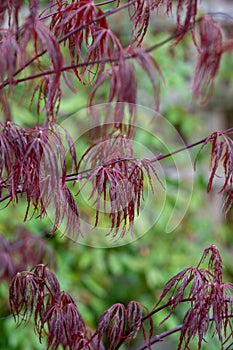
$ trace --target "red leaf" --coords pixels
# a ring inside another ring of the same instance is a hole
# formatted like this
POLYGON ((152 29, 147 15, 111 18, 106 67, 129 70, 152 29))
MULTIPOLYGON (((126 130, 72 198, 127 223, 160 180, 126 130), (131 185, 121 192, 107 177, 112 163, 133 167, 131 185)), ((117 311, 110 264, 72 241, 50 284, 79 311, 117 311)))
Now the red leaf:
MULTIPOLYGON (((60 41, 61 37, 65 46, 68 41, 71 64, 75 66, 81 59, 83 62, 83 52, 88 52, 84 61, 97 60, 100 56, 101 51, 98 47, 94 47, 96 38, 97 39, 99 30, 103 28, 108 28, 106 18, 98 19, 103 14, 102 10, 91 1, 87 0, 79 0, 70 4, 62 2, 58 4, 58 10, 53 14, 50 27, 54 34, 60 41)), ((84 67, 81 74, 74 66, 73 70, 81 82, 83 82, 82 76, 88 67, 84 67)))
POLYGON ((101 69, 98 74, 96 82, 91 94, 90 100, 90 104, 92 104, 97 90, 104 83, 106 83, 106 80, 110 78, 110 83, 108 99, 109 103, 114 101, 119 102, 125 102, 126 104, 133 105, 136 103, 136 83, 135 72, 132 64, 126 62, 122 56, 118 65, 111 65, 111 67, 105 71, 104 69, 101 69))
POLYGON ((196 21, 196 17, 198 9, 198 0, 178 0, 177 9, 177 19, 178 31, 182 31, 178 38, 176 42, 176 44, 181 40, 186 33, 189 28, 190 24, 194 25, 196 21), (184 16, 184 13, 184 7, 186 8, 186 12, 184 16), (183 16, 184 18, 183 22, 182 20, 183 16))
MULTIPOLYGON (((138 1, 134 2, 132 6, 128 8, 130 17, 130 20, 133 24, 132 35, 135 39, 130 43, 133 44, 135 40, 138 46, 139 45, 141 44, 144 38, 148 28, 151 10, 154 5, 152 0, 152 2, 148 0, 136 0, 138 1)), ((157 7, 158 6, 155 2, 155 6, 157 7)))
POLYGON ((168 304, 170 304, 172 308, 169 314, 161 323, 165 322, 172 314, 178 305, 183 302, 190 303, 189 308, 184 317, 180 336, 180 341, 177 349, 188 348, 191 340, 196 336, 198 337, 198 349, 200 349, 205 336, 210 329, 214 327, 213 332, 216 332, 221 343, 223 338, 223 331, 226 334, 227 327, 231 325, 230 315, 232 306, 228 301, 232 302, 233 298, 231 293, 232 285, 222 283, 222 261, 218 249, 213 245, 206 248, 200 261, 196 268, 192 267, 186 268, 168 281, 157 305, 169 294, 168 304), (204 262, 207 257, 209 257, 208 266, 208 270, 199 268, 204 262), (210 322, 212 315, 214 326, 210 322))
POLYGON ((159 82, 157 78, 157 73, 162 80, 165 85, 165 81, 159 66, 155 59, 148 53, 140 48, 134 48, 136 49, 129 48, 129 52, 134 58, 134 55, 137 62, 147 74, 151 82, 154 89, 155 98, 155 102, 154 107, 155 105, 155 110, 159 110, 159 82))
POLYGON ((223 52, 223 41, 221 28, 218 24, 214 23, 212 19, 208 16, 204 16, 200 22, 199 27, 200 43, 200 47, 198 47, 199 54, 194 76, 193 89, 193 95, 195 99, 201 96, 201 102, 206 103, 211 96, 213 91, 214 83, 214 79, 216 76, 219 68, 221 56, 223 52))
POLYGON ((105 331, 106 332, 109 339, 110 343, 108 350, 113 350, 116 342, 117 341, 121 340, 121 339, 124 334, 127 320, 127 316, 126 315, 127 313, 125 308, 123 304, 117 303, 118 304, 114 304, 101 315, 97 328, 96 333, 100 340, 105 331))
POLYGON ((206 139, 201 148, 199 152, 209 143, 213 144, 212 145, 211 154, 211 161, 210 163, 211 171, 207 188, 207 192, 212 191, 213 184, 215 177, 219 177, 217 172, 222 166, 224 170, 224 181, 221 188, 220 192, 226 197, 223 204, 223 208, 225 208, 225 212, 228 213, 232 205, 231 194, 233 187, 233 140, 228 135, 233 133, 231 132, 225 132, 227 133, 216 131, 209 135, 206 139))

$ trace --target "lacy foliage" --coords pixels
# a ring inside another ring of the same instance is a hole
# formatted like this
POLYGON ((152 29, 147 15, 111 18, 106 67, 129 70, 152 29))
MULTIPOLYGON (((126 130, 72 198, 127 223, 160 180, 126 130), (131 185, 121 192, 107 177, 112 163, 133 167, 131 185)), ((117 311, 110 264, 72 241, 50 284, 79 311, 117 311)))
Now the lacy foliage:
POLYGON ((36 331, 40 340, 46 336, 47 340, 47 349, 57 349, 60 344, 63 349, 108 350, 119 349, 123 343, 132 341, 141 331, 145 344, 139 349, 151 349, 151 345, 161 340, 168 335, 177 332, 176 328, 170 330, 167 335, 163 333, 159 334, 159 326, 154 327, 154 317, 162 310, 170 306, 168 314, 161 323, 166 322, 181 304, 185 305, 186 311, 180 331, 180 340, 177 349, 188 349, 193 339, 197 339, 198 348, 200 350, 207 334, 217 337, 222 348, 232 336, 233 287, 231 283, 224 282, 222 278, 222 259, 216 246, 212 245, 205 249, 199 263, 196 267, 189 267, 180 272, 168 281, 155 308, 151 311, 136 301, 130 301, 126 307, 120 303, 114 304, 104 311, 100 317, 95 331, 86 328, 85 323, 72 296, 68 292, 60 290, 60 286, 55 274, 44 265, 38 264, 28 272, 18 272, 12 280, 9 293, 11 310, 18 324, 26 323, 33 317, 36 331), (162 304, 166 298, 166 303, 162 304))
MULTIPOLYGON (((30 80, 35 90, 33 95, 38 96, 38 112, 46 111, 46 120, 54 120, 57 114, 62 93, 61 88, 61 77, 73 92, 75 91, 73 83, 69 79, 67 73, 73 72, 80 83, 92 85, 91 103, 96 92, 106 79, 110 78, 110 87, 109 100, 132 103, 136 103, 136 65, 130 62, 138 62, 149 75, 156 93, 156 105, 158 109, 158 91, 159 79, 155 78, 154 71, 160 71, 157 63, 150 69, 151 61, 155 62, 148 50, 142 49, 142 43, 148 29, 150 17, 165 9, 168 16, 176 12, 176 29, 175 44, 178 44, 190 29, 199 28, 200 44, 196 41, 193 31, 193 39, 199 55, 197 66, 194 75, 194 82, 193 89, 194 97, 201 96, 210 95, 212 90, 213 82, 218 70, 221 56, 224 51, 231 49, 232 45, 224 43, 220 26, 207 15, 197 19, 198 11, 198 0, 179 0, 176 4, 171 0, 145 0, 133 0, 126 2, 113 2, 108 10, 104 9, 104 5, 89 0, 65 1, 51 1, 49 7, 40 13, 40 1, 30 0, 28 8, 29 13, 20 26, 23 2, 19 1, 2 2, 0 9, 0 19, 10 24, 0 30, 1 49, 0 56, 0 91, 4 96, 4 86, 11 85, 12 92, 15 85, 23 81, 30 80), (131 29, 131 33, 127 38, 127 43, 122 43, 120 39, 111 28, 111 15, 128 9, 128 19, 131 29), (45 58, 51 62, 49 69, 45 58), (24 71, 26 72, 26 77, 21 78, 24 71)), ((2 96, 1 103, 6 106, 7 102, 2 96)))
MULTIPOLYGON (((135 119, 133 104, 137 103, 137 65, 141 67, 151 81, 155 94, 155 109, 159 107, 159 83, 163 76, 159 66, 150 53, 161 45, 144 49, 143 42, 152 16, 161 11, 169 16, 175 13, 176 31, 171 37, 174 45, 178 45, 186 33, 191 31, 194 44, 197 50, 197 63, 193 79, 193 97, 205 102, 210 98, 223 53, 232 48, 232 41, 225 41, 222 28, 208 16, 198 16, 198 0, 149 0, 109 1, 106 9, 106 2, 95 3, 91 0, 51 1, 49 7, 40 12, 40 0, 28 0, 26 18, 22 17, 24 2, 20 0, 4 1, 0 2, 0 102, 6 120, 0 124, 0 200, 17 203, 22 196, 26 201, 25 220, 34 215, 43 218, 51 204, 55 207, 54 231, 66 220, 66 228, 81 233, 80 218, 75 197, 68 185, 67 181, 84 182, 78 191, 89 182, 93 186, 89 198, 94 202, 96 213, 94 226, 98 225, 102 201, 105 214, 109 216, 111 224, 110 232, 114 237, 121 238, 128 232, 132 234, 135 217, 139 212, 143 198, 146 176, 153 191, 152 176, 159 180, 155 164, 147 159, 136 159, 131 142, 135 131, 125 123, 124 116, 116 106, 113 129, 104 126, 94 134, 94 141, 79 160, 72 140, 66 131, 59 128, 57 119, 62 92, 62 78, 71 91, 75 91, 75 83, 68 78, 71 72, 78 84, 89 85, 91 89, 89 105, 92 105, 103 84, 109 84, 108 101, 129 103, 130 121, 135 119), (13 122, 10 99, 18 85, 27 81, 32 103, 37 99, 37 112, 43 119, 43 123, 30 128, 20 126, 13 122), (124 10, 127 15, 130 29, 124 42, 112 29, 110 17, 124 10), (71 174, 67 172, 66 148, 71 159, 71 174), (111 211, 107 212, 105 203, 109 199, 111 211), (66 147, 61 133, 65 133, 66 147)), ((0 236, 0 279, 11 279, 9 291, 9 301, 12 313, 18 324, 27 323, 32 319, 40 341, 46 336, 48 349, 92 350, 119 349, 124 342, 132 341, 141 330, 145 344, 140 349, 151 349, 151 345, 163 339, 166 335, 157 334, 158 326, 154 327, 152 317, 167 307, 171 308, 163 322, 167 320, 181 304, 186 304, 187 308, 180 330, 178 349, 188 349, 193 338, 197 338, 199 350, 208 332, 216 335, 222 348, 232 336, 232 313, 233 307, 232 284, 222 280, 222 261, 216 246, 206 248, 198 266, 186 268, 168 281, 156 307, 150 312, 138 302, 130 301, 127 306, 119 303, 113 305, 103 312, 95 330, 90 330, 81 315, 74 299, 68 292, 62 291, 55 274, 42 261, 46 254, 43 243, 36 239, 37 251, 32 246, 26 233, 16 242, 10 242, 0 236), (32 256, 38 260, 32 269, 32 256), (207 268, 202 267, 208 258, 207 268)), ((223 168, 224 180, 220 190, 224 195, 224 207, 227 214, 233 203, 233 145, 230 136, 231 132, 214 132, 202 142, 202 148, 211 143, 211 169, 207 190, 211 190, 219 169, 223 168)))
MULTIPOLYGON (((66 140, 72 161, 71 174, 67 172, 67 161, 65 155, 65 149, 57 124, 57 117, 62 96, 61 82, 62 78, 72 92, 76 91, 74 79, 69 80, 70 74, 77 78, 77 83, 91 86, 89 105, 92 106, 102 86, 108 87, 108 101, 127 104, 130 116, 128 123, 134 123, 136 116, 134 106, 137 102, 137 69, 138 65, 147 75, 155 91, 155 109, 159 109, 159 83, 164 80, 160 67, 151 53, 157 46, 144 49, 143 42, 149 26, 150 17, 162 11, 169 16, 175 13, 176 31, 172 37, 176 45, 181 41, 185 34, 191 30, 198 57, 193 81, 193 96, 205 102, 210 98, 223 53, 232 48, 232 41, 224 41, 223 30, 210 16, 202 16, 198 18, 198 0, 180 0, 176 2, 169 0, 133 0, 126 2, 117 1, 109 2, 107 8, 105 2, 95 3, 89 0, 65 1, 50 1, 50 5, 40 13, 40 0, 29 0, 27 15, 23 19, 23 1, 2 1, 0 7, 0 20, 2 24, 0 31, 0 102, 7 121, 0 124, 0 189, 1 201, 7 200, 17 202, 20 197, 26 198, 27 204, 25 219, 35 214, 43 217, 52 203, 55 215, 53 232, 66 220, 66 230, 82 232, 77 204, 72 188, 67 185, 68 181, 86 178, 86 183, 91 181, 93 187, 90 197, 94 202, 96 213, 94 226, 98 225, 101 202, 111 201, 109 215, 113 236, 123 237, 127 232, 133 232, 133 223, 140 210, 146 176, 151 185, 151 174, 159 181, 155 164, 146 159, 135 159, 131 143, 135 131, 133 125, 127 126, 123 109, 116 104, 112 131, 103 125, 100 135, 93 135, 96 140, 78 161, 71 137, 66 133, 66 140), (14 123, 9 100, 18 84, 31 81, 28 89, 32 102, 37 99, 37 113, 43 117, 43 126, 38 123, 34 128, 24 128, 14 123), (124 40, 112 29, 110 17, 123 11, 128 15, 130 27, 124 40), (86 176, 79 174, 81 163, 86 176), (88 171, 87 163, 92 171, 88 171)), ((222 159, 225 175, 225 182, 221 191, 225 195, 224 209, 228 213, 232 205, 232 141, 226 134, 216 132, 204 144, 212 141, 212 171, 207 190, 210 191, 219 163, 222 159)))

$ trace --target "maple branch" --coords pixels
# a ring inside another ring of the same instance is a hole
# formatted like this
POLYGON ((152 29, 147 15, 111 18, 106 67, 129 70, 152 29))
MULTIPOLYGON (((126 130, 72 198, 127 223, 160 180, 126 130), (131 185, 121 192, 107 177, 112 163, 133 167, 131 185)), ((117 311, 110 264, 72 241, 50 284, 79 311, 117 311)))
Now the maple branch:
MULTIPOLYGON (((145 52, 149 53, 159 48, 172 40, 177 38, 183 33, 183 29, 181 29, 174 33, 169 36, 169 37, 154 45, 145 50, 145 52)), ((190 30, 194 28, 194 26, 202 20, 203 16, 202 15, 199 19, 192 23, 191 22, 189 26, 186 30, 186 32, 185 34, 190 30)))
MULTIPOLYGON (((173 302, 173 300, 171 300, 166 303, 154 309, 143 317, 142 316, 141 323, 142 323, 149 319, 155 314, 168 307, 169 306, 171 306, 173 302)), ((134 328, 138 325, 133 325, 130 329, 122 338, 118 343, 115 348, 115 350, 119 349, 123 343, 127 340, 129 336, 135 329, 134 328)), ((193 300, 193 298, 185 298, 181 300, 180 303, 182 303, 193 300)), ((163 334, 162 332, 159 336, 155 336, 157 337, 161 336, 163 334)), ((180 327, 179 325, 178 327, 180 327)), ((166 333, 165 331, 164 333, 166 333)), ((140 350, 139 348, 138 350, 140 350)))
MULTIPOLYGON (((71 65, 65 66, 60 69, 60 72, 63 72, 71 70, 75 68, 79 68, 91 66, 108 63, 117 63, 120 61, 120 57, 116 58, 111 58, 101 59, 93 61, 89 61, 71 65)), ((42 72, 12 81, 11 83, 15 85, 21 83, 39 78, 45 76, 55 74, 58 72, 55 70, 48 70, 42 72)), ((167 43, 179 37, 183 31, 179 30, 160 42, 152 46, 145 50, 146 53, 149 53, 161 47, 167 43)), ((40 57, 48 51, 44 50, 30 60, 22 67, 17 70, 13 75, 14 76, 18 75, 19 73, 29 65, 36 59, 40 57)), ((140 54, 135 53, 131 55, 124 56, 124 59, 127 60, 135 58, 140 54)), ((9 80, 5 80, 0 85, 0 90, 6 86, 10 84, 9 80)), ((190 30, 195 26, 193 22, 186 31, 190 30)), ((195 23, 196 25, 201 19, 200 17, 195 23)), ((64 37, 58 40, 59 44, 64 37)), ((66 35, 67 36, 64 40, 69 36, 71 32, 66 35)), ((78 27, 73 31, 77 31, 78 27)), ((102 16, 98 17, 99 18, 102 16)), ((122 56, 121 59, 122 61, 122 56)))
MULTIPOLYGON (((172 152, 165 154, 161 154, 149 160, 153 163, 159 161, 172 156, 183 151, 193 148, 201 144, 205 143, 205 142, 208 137, 206 137, 196 142, 178 149, 172 152)), ((78 182, 86 177, 85 174, 87 174, 90 172, 95 170, 97 168, 91 168, 83 170, 77 173, 68 174, 66 177, 65 181, 67 182, 74 181, 78 182)), ((103 167, 107 167, 107 166, 116 164, 120 162, 129 161, 139 161, 140 163, 140 158, 136 158, 132 157, 133 158, 122 158, 112 161, 111 163, 109 162, 102 164, 103 167)), ((1 196, 0 199, 0 203, 11 197, 10 193, 1 196)), ((222 131, 222 133, 227 134, 233 133, 233 128, 229 128, 228 130, 222 131)), ((18 193, 22 192, 19 188, 18 193)))
MULTIPOLYGON (((0 198, 0 203, 10 198, 12 197, 10 196, 12 196, 10 192, 6 194, 1 197, 0 198)), ((17 194, 22 193, 24 192, 20 189, 19 188, 16 192, 17 194)), ((16 198, 18 197, 16 196, 15 196, 16 198)))
MULTIPOLYGON (((182 329, 183 325, 184 324, 182 324, 178 326, 166 331, 161 333, 161 334, 156 335, 150 339, 148 343, 146 344, 144 344, 137 349, 138 350, 143 350, 148 349, 149 344, 150 346, 158 342, 163 341, 164 338, 170 335, 180 331, 182 329)), ((224 318, 228 318, 233 317, 233 313, 231 313, 224 316, 222 317, 224 318)), ((233 343, 232 343, 224 350, 229 350, 233 343)), ((215 321, 214 317, 210 317, 209 320, 210 321, 215 321)))
MULTIPOLYGON (((155 163, 153 162, 159 161, 172 156, 183 151, 193 148, 201 144, 205 143, 205 142, 208 137, 206 137, 196 142, 178 149, 172 152, 165 154, 160 154, 150 160, 150 162, 155 163)), ((82 175, 94 170, 96 169, 94 168, 90 168, 80 172, 67 175, 66 177, 66 181, 79 181, 84 178, 82 175)), ((124 161, 140 161, 140 158, 122 158, 106 163, 102 164, 103 167, 107 167, 109 164, 113 165, 124 161)), ((233 128, 229 128, 228 130, 222 131, 222 133, 227 134, 233 133, 233 128)))
MULTIPOLYGON (((142 316, 141 323, 142 323, 149 319, 154 315, 164 309, 172 305, 174 301, 175 300, 169 300, 168 302, 154 309, 143 317, 142 316)), ((155 336, 151 339, 150 344, 151 345, 153 344, 152 340, 154 339, 154 343, 161 341, 161 340, 169 335, 181 330, 181 329, 183 325, 179 325, 171 330, 166 331, 160 334, 155 336)), ((127 340, 129 336, 135 329, 138 325, 133 325, 127 333, 125 333, 121 340, 118 343, 115 348, 115 350, 119 349, 123 343, 127 340)), ((193 298, 185 298, 181 300, 180 299, 180 303, 190 302, 196 300, 193 298)), ((148 348, 146 347, 140 347, 140 348, 136 350, 142 350, 148 348)), ((230 300, 225 298, 225 302, 230 302, 230 300)), ((215 320, 212 318, 210 318, 210 322, 211 321, 215 320)), ((228 317, 233 317, 233 314, 230 316, 228 317)), ((224 316, 227 317, 229 316, 224 316)), ((226 350, 229 348, 225 349, 226 350)))
MULTIPOLYGON (((185 146, 174 151, 166 154, 161 154, 149 160, 153 163, 155 162, 172 156, 183 151, 194 147, 198 145, 202 144, 206 141, 207 137, 205 138, 200 140, 192 144, 185 146)), ((95 170, 94 168, 91 168, 87 169, 77 173, 73 173, 66 176, 66 181, 79 181, 84 178, 82 175, 90 172, 95 170)), ((125 161, 140 161, 140 158, 121 158, 111 162, 111 165, 117 164, 117 163, 125 161)), ((109 165, 109 162, 104 164, 101 166, 105 167, 109 165)), ((231 129, 226 130, 226 132, 229 132, 229 130, 233 131, 233 128, 231 129)))
POLYGON ((230 346, 226 346, 228 347, 224 349, 226 350, 230 350, 232 348, 233 344, 233 342, 228 345, 230 346))
POLYGON ((94 4, 97 6, 102 6, 118 1, 116 0, 108 0, 94 4))
POLYGON ((0 198, 0 202, 6 201, 5 200, 10 198, 11 196, 11 194, 9 193, 7 194, 6 194, 1 197, 0 198))
POLYGON ((192 148, 197 146, 198 145, 203 144, 206 140, 208 138, 203 138, 205 139, 202 139, 192 144, 185 146, 174 151, 166 154, 162 154, 155 157, 150 160, 152 163, 158 161, 158 160, 162 160, 169 157, 181 152, 192 148))

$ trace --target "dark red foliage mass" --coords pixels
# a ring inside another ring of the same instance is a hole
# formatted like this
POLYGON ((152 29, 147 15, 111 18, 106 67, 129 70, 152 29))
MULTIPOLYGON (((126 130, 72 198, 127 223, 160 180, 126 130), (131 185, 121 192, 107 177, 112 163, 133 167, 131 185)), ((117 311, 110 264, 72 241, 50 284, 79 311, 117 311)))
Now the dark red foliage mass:
POLYGON ((100 142, 99 140, 91 146, 84 154, 79 163, 78 168, 86 169, 91 168, 90 175, 85 175, 86 179, 83 186, 91 182, 92 188, 89 199, 93 199, 96 210, 96 215, 95 226, 98 226, 100 208, 102 199, 103 212, 107 213, 106 202, 109 199, 111 207, 109 212, 109 216, 111 221, 111 228, 110 233, 113 232, 113 237, 123 238, 127 232, 133 233, 133 226, 135 215, 139 213, 141 202, 143 198, 144 176, 146 173, 153 192, 153 187, 151 177, 153 174, 160 183, 155 166, 149 160, 143 159, 139 160, 133 157, 133 153, 132 140, 128 139, 126 135, 118 134, 109 139, 100 142))
POLYGON ((233 287, 231 283, 224 282, 222 276, 222 260, 216 245, 211 245, 205 249, 199 263, 196 267, 189 267, 180 272, 168 281, 155 308, 150 312, 142 305, 135 301, 130 301, 127 307, 120 303, 114 304, 104 311, 100 317, 95 331, 86 328, 85 323, 72 296, 65 291, 61 291, 56 276, 44 265, 36 265, 30 272, 18 272, 11 282, 10 289, 10 305, 14 316, 18 323, 27 323, 33 316, 35 325, 40 341, 48 331, 47 344, 47 349, 57 349, 60 344, 63 349, 108 350, 118 350, 122 344, 134 340, 140 330, 146 343, 139 349, 151 349, 152 344, 162 341, 164 337, 177 331, 176 327, 168 333, 157 334, 159 326, 154 326, 154 316, 165 308, 170 307, 171 309, 167 316, 161 323, 165 322, 181 304, 185 304, 187 310, 182 325, 177 328, 180 332, 180 340, 177 349, 188 349, 193 338, 198 338, 198 349, 200 349, 208 332, 217 337, 222 348, 232 336, 233 287), (165 298, 169 299, 165 304, 161 304, 165 298))
POLYGON ((55 258, 51 247, 46 245, 46 241, 38 238, 34 236, 29 232, 23 228, 19 228, 15 235, 15 240, 9 241, 1 234, 0 237, 0 280, 4 281, 10 281, 15 274, 19 271, 24 271, 35 265, 35 263, 41 263, 46 261, 49 266, 54 266, 55 258))
MULTIPOLYGON (((27 202, 27 206, 24 220, 26 220, 32 206, 33 210, 30 216, 35 214, 41 217, 47 214, 48 207, 54 205, 55 218, 53 230, 55 231, 63 221, 64 217, 68 219, 70 225, 73 220, 71 227, 79 222, 77 208, 70 192, 65 183, 66 176, 65 155, 65 151, 58 128, 53 124, 51 128, 43 127, 25 128, 13 123, 8 122, 5 124, 1 123, 0 138, 0 150, 1 154, 0 163, 0 176, 1 180, 0 187, 0 193, 3 199, 9 199, 9 203, 12 201, 18 202, 19 198, 25 194, 27 202)), ((67 141, 69 145, 69 150, 75 164, 75 154, 70 141, 69 136, 67 136, 67 141)))
POLYGON ((226 283, 222 281, 222 259, 216 246, 213 245, 205 249, 204 253, 197 267, 186 268, 168 281, 161 296, 158 305, 169 294, 169 303, 171 306, 171 310, 167 317, 161 322, 165 322, 179 305, 183 301, 190 303, 190 307, 184 316, 178 349, 189 349, 189 345, 192 339, 198 336, 198 349, 201 349, 202 344, 205 340, 206 333, 210 331, 218 337, 223 349, 223 345, 232 335, 232 331, 233 289, 231 283, 226 283), (208 269, 204 269, 200 267, 209 256, 208 269))

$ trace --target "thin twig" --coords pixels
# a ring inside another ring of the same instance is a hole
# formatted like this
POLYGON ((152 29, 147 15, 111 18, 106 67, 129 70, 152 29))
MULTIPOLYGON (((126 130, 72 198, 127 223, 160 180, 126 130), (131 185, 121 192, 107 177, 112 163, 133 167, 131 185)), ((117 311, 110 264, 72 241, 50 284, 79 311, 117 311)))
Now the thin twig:
MULTIPOLYGON (((148 347, 154 344, 161 341, 166 337, 170 335, 180 331, 182 329, 183 325, 182 324, 180 325, 162 333, 158 335, 156 335, 150 339, 150 341, 146 344, 144 344, 137 349, 138 350, 144 350, 150 348, 148 347)), ((228 318, 233 317, 233 314, 228 314, 223 317, 224 318, 228 318)), ((215 318, 211 317, 209 319, 210 322, 215 321, 215 318)), ((232 343, 224 350, 229 350, 233 343, 232 343)))
POLYGON ((183 325, 182 324, 170 330, 162 332, 161 334, 157 335, 156 335, 150 339, 150 341, 146 344, 144 344, 137 349, 138 350, 143 350, 148 349, 148 347, 156 343, 161 341, 168 336, 175 333, 180 331, 182 329, 183 325))
MULTIPOLYGON (((49 14, 43 15, 41 15, 51 8, 52 7, 49 7, 50 8, 46 8, 42 13, 42 14, 39 15, 39 19, 42 20, 44 20, 59 13, 61 13, 65 11, 66 9, 65 7, 56 11, 48 13, 49 14)), ((102 6, 112 3, 116 2, 118 0, 107 0, 102 2, 96 3, 95 2, 95 6, 99 7, 102 6)), ((55 4, 51 6, 54 7, 55 5, 55 4)))
POLYGON ((102 6, 112 3, 116 2, 118 0, 107 0, 102 2, 96 3, 94 4, 97 6, 102 6))
POLYGON ((233 349, 233 342, 231 343, 227 346, 228 347, 224 349, 227 350, 233 349))

